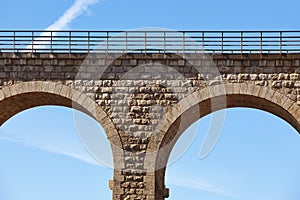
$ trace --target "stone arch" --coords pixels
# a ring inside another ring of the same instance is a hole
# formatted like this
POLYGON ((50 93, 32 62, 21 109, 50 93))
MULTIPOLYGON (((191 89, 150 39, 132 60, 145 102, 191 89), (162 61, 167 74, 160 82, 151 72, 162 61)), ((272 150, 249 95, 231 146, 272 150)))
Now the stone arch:
MULTIPOLYGON (((59 83, 48 81, 31 81, 29 82, 23 82, 3 87, 0 91, 0 126, 11 117, 20 112, 33 107, 47 105, 54 105, 72 108, 83 112, 92 117, 101 124, 104 129, 108 139, 110 141, 113 157, 114 165, 123 166, 123 163, 121 158, 123 154, 122 147, 123 145, 116 128, 111 119, 107 114, 94 100, 83 93, 69 86, 59 83)), ((120 172, 114 169, 114 177, 119 177, 120 172)), ((114 188, 115 190, 120 188, 114 188)))
POLYGON ((177 104, 165 115, 160 128, 158 134, 151 138, 145 161, 149 166, 148 170, 155 181, 153 181, 152 186, 155 190, 155 199, 161 200, 168 196, 168 190, 165 189, 165 171, 169 156, 175 144, 184 131, 193 123, 202 117, 215 111, 222 109, 236 107, 244 107, 260 109, 271 113, 285 120, 300 133, 300 107, 297 103, 278 91, 266 86, 260 86, 249 83, 224 83, 225 91, 222 91, 218 85, 199 90, 184 98, 177 104), (217 102, 224 100, 224 96, 226 100, 225 104, 211 107, 213 101, 217 102), (195 113, 195 109, 201 110, 195 113))
POLYGON ((103 127, 109 139, 117 134, 117 130, 113 129, 114 126, 108 115, 104 112, 102 108, 95 103, 92 99, 83 93, 72 88, 68 86, 59 83, 44 81, 32 81, 30 82, 24 82, 15 84, 8 86, 4 86, 0 91, 0 125, 2 124, 11 117, 20 112, 27 109, 38 106, 47 105, 55 105, 68 107, 76 109, 81 111, 89 115, 98 121, 103 127))

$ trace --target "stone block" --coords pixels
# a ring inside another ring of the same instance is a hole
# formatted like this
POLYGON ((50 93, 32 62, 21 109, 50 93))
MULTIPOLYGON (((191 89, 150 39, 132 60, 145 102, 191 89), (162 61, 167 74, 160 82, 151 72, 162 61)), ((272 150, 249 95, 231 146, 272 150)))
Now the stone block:
MULTIPOLYGON (((178 129, 173 124, 188 125, 190 120, 189 116, 198 116, 201 108, 201 112, 208 113, 212 111, 212 107, 199 104, 205 102, 212 97, 226 94, 249 95, 272 101, 299 118, 300 86, 299 56, 269 55, 243 55, 242 60, 240 55, 218 55, 214 57, 215 61, 220 69, 216 75, 211 66, 212 62, 208 60, 202 60, 204 65, 199 72, 194 72, 187 62, 178 55, 166 54, 147 55, 143 54, 137 55, 129 54, 117 60, 113 60, 115 55, 103 56, 99 59, 94 56, 78 69, 86 55, 68 54, 54 54, 16 55, 7 54, 5 58, 0 52, 0 103, 7 96, 16 95, 27 92, 31 92, 34 99, 34 91, 43 91, 59 95, 77 102, 99 121, 106 131, 114 149, 115 157, 115 164, 120 171, 127 170, 126 174, 116 172, 113 183, 110 188, 114 190, 114 197, 125 199, 154 199, 155 189, 155 175, 150 172, 155 167, 152 158, 145 158, 145 152, 150 153, 155 159, 155 151, 163 141, 164 135, 167 131, 173 132, 184 131, 182 127, 178 129), (112 64, 101 78, 96 77, 99 67, 108 63, 112 64), (142 68, 138 72, 133 69, 137 65, 149 64, 149 66, 142 68), (171 66, 160 71, 158 66, 163 64, 171 66), (197 109, 191 110, 191 106, 200 105, 197 109), (127 148, 124 153, 120 147, 127 148), (145 168, 149 171, 142 173, 145 168), (187 111, 188 115, 181 115, 187 111), (122 75, 126 72, 126 76, 122 75)), ((220 100, 213 102, 217 108, 221 108, 223 102, 220 100)), ((239 101, 232 101, 233 106, 239 106, 239 101)), ((167 196, 166 192, 161 188, 161 196, 167 196)), ((201 61, 197 56, 194 64, 201 61)), ((60 103, 61 99, 56 99, 60 103)))

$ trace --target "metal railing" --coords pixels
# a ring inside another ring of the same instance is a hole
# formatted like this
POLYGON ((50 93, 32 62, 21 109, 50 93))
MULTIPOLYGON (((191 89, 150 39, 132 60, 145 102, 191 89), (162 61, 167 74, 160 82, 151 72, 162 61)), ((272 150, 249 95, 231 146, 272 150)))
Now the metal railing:
POLYGON ((107 53, 128 53, 132 52, 153 53, 198 53, 200 52, 218 54, 237 54, 250 53, 257 54, 274 53, 283 54, 300 53, 300 31, 177 31, 89 31, 25 31, 27 30, 18 31, 0 30, 0 52, 7 52, 52 53, 88 53, 92 52, 107 53))

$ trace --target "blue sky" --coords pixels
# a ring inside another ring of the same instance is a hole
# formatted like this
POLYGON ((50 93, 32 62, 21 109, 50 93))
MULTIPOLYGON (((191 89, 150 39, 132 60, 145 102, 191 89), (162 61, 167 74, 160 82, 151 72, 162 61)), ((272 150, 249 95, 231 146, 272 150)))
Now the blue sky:
MULTIPOLYGON (((166 185, 172 190, 170 199, 175 200, 187 199, 230 200, 270 199, 275 200, 298 200, 300 196, 298 188, 300 177, 299 169, 300 139, 296 130, 282 120, 268 113, 252 109, 236 109, 227 109, 225 124, 220 140, 210 155, 203 160, 199 159, 199 149, 211 119, 211 115, 199 120, 196 137, 192 145, 181 158, 168 167, 166 185)), ((299 1, 295 0, 278 1, 262 0, 243 1, 231 0, 200 1, 196 0, 175 1, 155 0, 148 1, 128 0, 106 0, 102 1, 90 0, 80 1, 74 6, 74 0, 46 0, 42 1, 34 0, 1 0, 0 29, 27 29, 110 30, 128 30, 147 27, 157 27, 178 30, 296 30, 300 27, 299 1)), ((74 110, 60 107, 41 107, 25 111, 8 120, 0 129, 0 200, 55 200, 111 199, 111 193, 108 188, 108 180, 112 178, 112 170, 97 163, 86 151, 79 140, 73 116, 74 110)), ((88 123, 101 130, 95 121, 82 114, 88 123)), ((184 135, 188 136, 192 131, 188 131, 184 135)))

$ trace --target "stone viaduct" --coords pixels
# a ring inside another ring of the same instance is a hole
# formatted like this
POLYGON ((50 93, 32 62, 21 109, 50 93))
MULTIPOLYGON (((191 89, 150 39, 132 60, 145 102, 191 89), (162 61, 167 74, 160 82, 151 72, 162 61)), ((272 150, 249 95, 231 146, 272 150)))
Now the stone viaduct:
POLYGON ((113 199, 132 200, 163 200, 169 196, 169 191, 165 186, 165 171, 169 156, 174 145, 185 129, 200 118, 217 110, 234 107, 246 107, 259 109, 272 113, 286 121, 299 132, 300 128, 300 53, 294 52, 250 52, 242 51, 238 53, 233 52, 211 52, 207 54, 187 52, 182 53, 156 52, 97 53, 79 52, 41 52, 11 51, 3 49, 0 55, 0 125, 17 113, 36 106, 49 105, 58 105, 77 109, 91 116, 99 122, 104 129, 110 142, 114 158, 114 172, 110 187, 113 191, 113 199))

